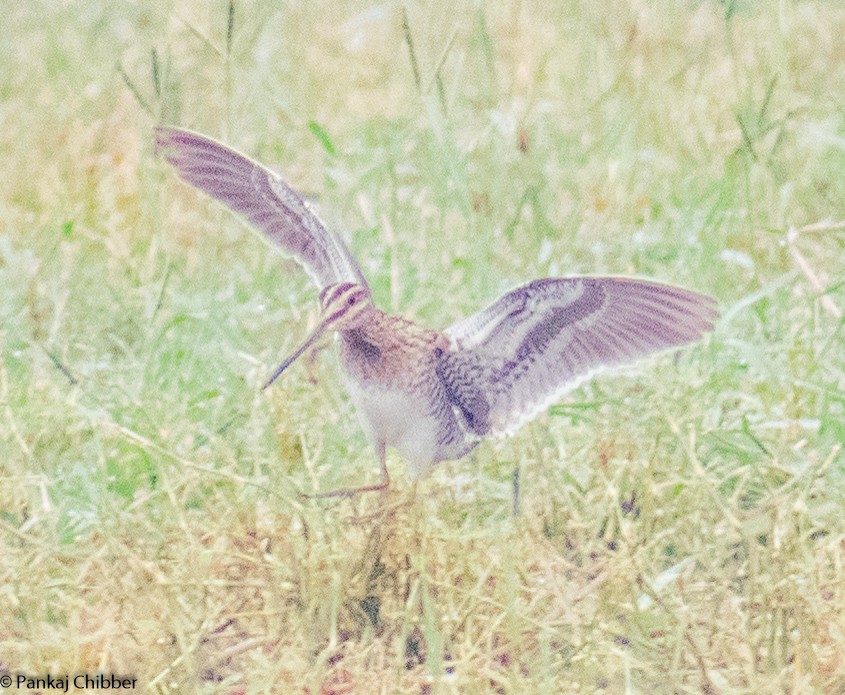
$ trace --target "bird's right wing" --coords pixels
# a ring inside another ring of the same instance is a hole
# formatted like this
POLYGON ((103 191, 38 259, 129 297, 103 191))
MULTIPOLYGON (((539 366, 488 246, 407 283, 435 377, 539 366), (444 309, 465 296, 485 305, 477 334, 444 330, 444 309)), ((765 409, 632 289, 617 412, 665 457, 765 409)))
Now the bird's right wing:
POLYGON ((294 256, 305 268, 321 291, 329 285, 346 281, 368 286, 356 262, 341 239, 326 228, 298 194, 276 174, 259 163, 209 137, 185 129, 159 126, 156 130, 156 151, 162 153, 183 179, 244 216, 284 250, 294 256))
POLYGON ((537 280, 509 292, 485 309, 445 329, 453 349, 441 353, 436 367, 451 404, 460 411, 470 430, 477 435, 510 433, 603 367, 625 364, 660 350, 690 343, 712 328, 717 314, 712 297, 671 286, 636 279, 615 277, 576 277, 537 280))

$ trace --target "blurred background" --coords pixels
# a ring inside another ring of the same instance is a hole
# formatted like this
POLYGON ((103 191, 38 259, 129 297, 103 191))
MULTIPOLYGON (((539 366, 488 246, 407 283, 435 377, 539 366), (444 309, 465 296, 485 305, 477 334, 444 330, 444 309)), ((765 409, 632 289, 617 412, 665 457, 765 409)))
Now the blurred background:
POLYGON ((0 34, 0 154, 5 172, 0 205, 0 672, 40 675, 99 671, 136 676, 141 693, 845 693, 845 455, 845 351, 841 346, 845 296, 845 7, 828 2, 383 2, 94 2, 10 4, 0 34), (394 482, 391 497, 303 502, 296 494, 376 481, 379 465, 356 420, 333 349, 293 368, 265 394, 259 385, 319 318, 315 292, 301 268, 272 250, 242 222, 180 181, 152 152, 152 128, 163 123, 186 126, 221 139, 281 172, 351 245, 382 308, 441 329, 527 279, 568 274, 632 274, 716 295, 722 316, 713 335, 698 345, 584 386, 508 440, 489 442, 412 488, 397 455, 388 456, 394 482))

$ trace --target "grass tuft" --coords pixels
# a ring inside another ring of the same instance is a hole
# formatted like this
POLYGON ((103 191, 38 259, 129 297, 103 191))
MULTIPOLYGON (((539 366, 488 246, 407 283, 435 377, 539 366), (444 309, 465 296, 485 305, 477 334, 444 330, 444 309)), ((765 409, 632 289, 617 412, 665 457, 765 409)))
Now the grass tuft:
POLYGON ((845 74, 841 69, 845 11, 834 3, 656 3, 428 4, 178 2, 131 5, 96 1, 9 9, 0 46, 8 67, 0 76, 0 149, 6 173, 0 208, 0 674, 122 673, 137 676, 140 690, 161 693, 516 693, 845 693, 845 522, 845 355, 843 339, 845 215, 845 74), (525 280, 546 275, 613 273, 649 276, 718 296, 722 316, 712 336, 698 345, 586 385, 509 440, 489 442, 412 487, 391 453, 392 497, 303 503, 296 494, 377 480, 377 462, 353 414, 333 349, 297 366, 265 394, 258 386, 317 318, 316 295, 299 267, 273 253, 233 217, 185 186, 152 153, 152 128, 165 121, 217 135, 280 170, 350 242, 382 307, 442 328, 525 280))

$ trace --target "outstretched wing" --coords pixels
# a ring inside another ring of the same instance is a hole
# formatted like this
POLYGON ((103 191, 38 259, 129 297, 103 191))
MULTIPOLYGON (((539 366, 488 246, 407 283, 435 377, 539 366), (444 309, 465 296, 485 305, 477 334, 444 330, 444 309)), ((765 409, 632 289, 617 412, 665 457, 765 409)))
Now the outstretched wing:
POLYGON ((539 279, 509 292, 487 308, 445 329, 454 349, 438 356, 437 370, 452 405, 460 410, 471 432, 478 435, 510 433, 602 367, 625 364, 662 349, 679 346, 695 341, 713 327, 712 321, 718 316, 713 298, 672 286, 634 279, 614 277, 539 279))
POLYGON ((156 151, 162 153, 183 179, 225 204, 234 211, 241 214, 301 263, 321 290, 329 285, 344 282, 352 282, 368 287, 357 264, 347 248, 337 235, 327 230, 303 199, 276 174, 259 163, 212 139, 189 130, 170 127, 158 127, 156 131, 156 151))

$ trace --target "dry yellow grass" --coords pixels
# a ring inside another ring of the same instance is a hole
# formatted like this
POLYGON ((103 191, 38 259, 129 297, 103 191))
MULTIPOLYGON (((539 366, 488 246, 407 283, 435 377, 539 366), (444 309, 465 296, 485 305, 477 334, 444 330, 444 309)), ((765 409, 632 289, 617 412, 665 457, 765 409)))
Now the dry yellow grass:
POLYGON ((825 2, 626 2, 381 4, 235 2, 221 2, 21 4, 5 11, 0 80, 0 149, 5 173, 0 209, 0 674, 118 673, 137 676, 141 693, 845 693, 845 352, 842 348, 845 217, 845 7, 825 2), (317 314, 314 293, 300 269, 272 252, 233 218, 182 184, 152 155, 152 127, 170 121, 215 135, 281 169, 349 239, 382 305, 442 327, 529 277, 574 273, 637 273, 716 294, 724 314, 712 338, 698 346, 589 385, 505 442, 491 442, 411 489, 391 456, 396 487, 390 497, 302 503, 294 490, 324 490, 377 477, 375 458, 358 427, 330 350, 290 371, 265 395, 259 384, 317 314), (519 471, 520 514, 512 515, 513 471, 519 471))

